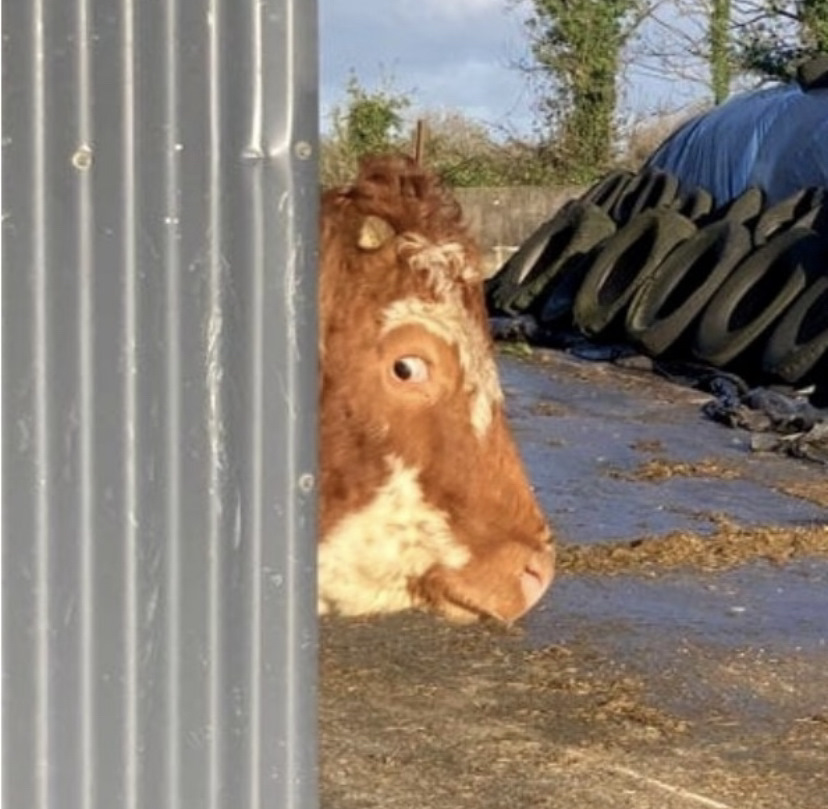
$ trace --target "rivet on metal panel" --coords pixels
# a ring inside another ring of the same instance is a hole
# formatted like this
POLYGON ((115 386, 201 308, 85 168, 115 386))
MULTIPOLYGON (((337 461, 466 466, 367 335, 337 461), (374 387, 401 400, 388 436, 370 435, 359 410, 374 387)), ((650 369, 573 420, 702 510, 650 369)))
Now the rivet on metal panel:
POLYGON ((298 480, 299 489, 304 493, 309 493, 313 490, 315 483, 314 475, 310 473, 303 473, 298 480))
POLYGON ((87 170, 92 167, 93 159, 93 154, 91 149, 88 145, 83 145, 78 148, 72 156, 72 163, 75 168, 79 170, 87 170))
POLYGON ((297 142, 294 147, 294 152, 297 158, 301 160, 305 160, 310 159, 313 154, 313 148, 309 142, 303 140, 297 142))

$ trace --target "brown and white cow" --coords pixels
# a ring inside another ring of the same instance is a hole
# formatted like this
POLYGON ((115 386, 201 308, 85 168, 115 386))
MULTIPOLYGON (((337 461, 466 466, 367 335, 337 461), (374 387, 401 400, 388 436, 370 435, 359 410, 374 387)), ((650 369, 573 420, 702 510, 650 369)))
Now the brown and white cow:
POLYGON ((550 531, 534 497, 506 420, 483 300, 479 255, 461 221, 459 205, 437 179, 407 158, 390 156, 364 160, 355 185, 325 193, 322 204, 320 303, 321 401, 321 496, 319 566, 319 611, 356 615, 425 607, 459 621, 489 616, 508 622, 520 617, 538 601, 551 582, 554 567, 550 531))

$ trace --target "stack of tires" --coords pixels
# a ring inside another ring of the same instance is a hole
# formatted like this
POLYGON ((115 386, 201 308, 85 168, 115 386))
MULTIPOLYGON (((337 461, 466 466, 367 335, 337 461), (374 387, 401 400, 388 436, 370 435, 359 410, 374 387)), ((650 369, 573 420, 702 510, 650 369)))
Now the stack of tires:
POLYGON ((710 193, 701 188, 680 194, 677 178, 658 169, 645 169, 636 174, 614 170, 577 199, 570 201, 531 235, 485 287, 489 312, 495 315, 532 314, 546 330, 572 326, 595 340, 629 340, 649 356, 693 360, 738 372, 753 383, 782 381, 793 385, 816 384, 823 399, 828 388, 828 188, 805 188, 777 204, 767 205, 762 190, 753 186, 724 205, 716 206, 710 193))

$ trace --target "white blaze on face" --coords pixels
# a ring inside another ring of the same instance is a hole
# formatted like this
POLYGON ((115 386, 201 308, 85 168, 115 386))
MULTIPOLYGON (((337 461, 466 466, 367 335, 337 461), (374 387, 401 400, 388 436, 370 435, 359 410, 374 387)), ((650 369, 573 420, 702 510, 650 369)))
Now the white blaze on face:
POLYGON ((458 280, 468 281, 476 278, 477 272, 465 263, 465 254, 461 246, 456 244, 436 245, 407 235, 402 243, 401 253, 407 257, 412 269, 428 271, 429 281, 438 301, 427 301, 417 297, 406 298, 393 302, 384 310, 382 335, 402 325, 418 325, 457 349, 463 377, 463 386, 471 400, 471 423, 476 435, 483 437, 491 422, 495 406, 503 401, 503 395, 487 335, 464 305, 458 280))
POLYGON ((393 612, 416 606, 408 590, 408 579, 420 577, 435 563, 451 568, 460 568, 468 562, 470 554, 467 548, 457 542, 451 532, 446 514, 426 502, 418 478, 418 470, 406 467, 400 457, 392 456, 387 459, 390 471, 389 477, 370 502, 360 510, 344 517, 324 538, 318 553, 319 613, 336 612, 347 615, 393 612))

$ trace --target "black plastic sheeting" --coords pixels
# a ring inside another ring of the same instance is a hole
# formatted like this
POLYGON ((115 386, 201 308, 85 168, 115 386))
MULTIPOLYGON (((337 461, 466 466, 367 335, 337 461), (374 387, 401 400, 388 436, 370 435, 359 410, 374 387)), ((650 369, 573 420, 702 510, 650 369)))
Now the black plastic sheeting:
POLYGON ((711 192, 719 206, 737 196, 750 186, 758 186, 765 192, 767 204, 772 204, 803 188, 819 186, 828 187, 828 89, 803 90, 799 84, 793 83, 738 95, 719 107, 692 119, 677 129, 651 156, 646 165, 667 171, 678 177, 683 192, 699 186, 711 192))

